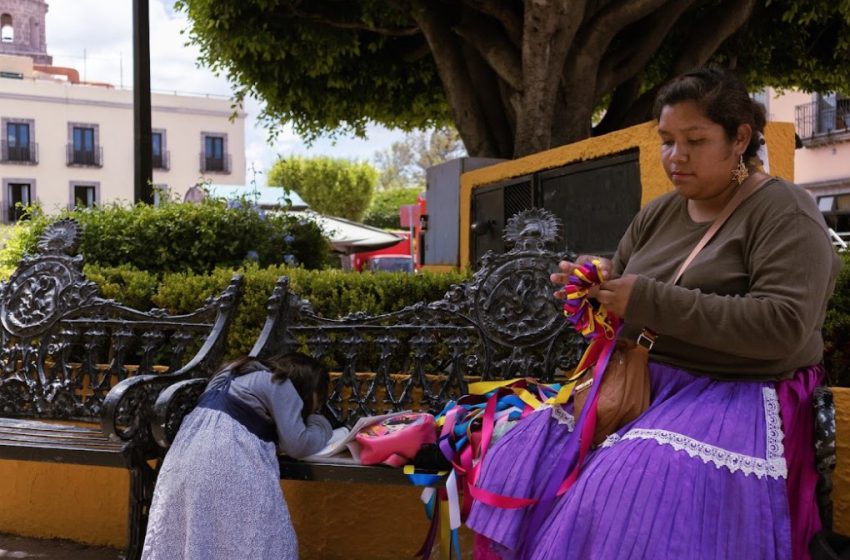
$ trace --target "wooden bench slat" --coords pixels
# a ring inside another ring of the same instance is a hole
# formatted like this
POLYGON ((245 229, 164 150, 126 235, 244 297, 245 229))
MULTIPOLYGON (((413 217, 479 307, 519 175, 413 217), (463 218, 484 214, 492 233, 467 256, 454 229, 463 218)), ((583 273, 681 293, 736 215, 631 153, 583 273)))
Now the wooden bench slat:
POLYGON ((33 422, 17 422, 13 425, 0 423, 0 445, 10 442, 17 444, 28 442, 38 445, 54 445, 67 448, 89 447, 112 451, 120 454, 125 443, 111 440, 98 429, 94 428, 87 429, 74 426, 39 425, 39 421, 33 422))
POLYGON ((279 460, 281 472, 281 478, 285 479, 309 481, 311 480, 337 482, 368 484, 413 486, 408 477, 404 474, 403 469, 379 465, 373 466, 366 466, 355 463, 351 460, 347 461, 301 461, 280 455, 279 460))
POLYGON ((3 460, 16 460, 78 464, 82 465, 116 467, 127 467, 127 460, 122 453, 117 453, 115 449, 77 448, 68 448, 51 444, 43 445, 35 445, 31 442, 8 442, 2 441, 0 445, 3 460))
POLYGON ((67 432, 22 429, 11 429, 0 427, 0 440, 6 439, 27 440, 33 441, 54 442, 58 445, 69 445, 86 444, 90 442, 107 445, 120 449, 123 442, 112 441, 100 431, 78 432, 80 431, 67 432))
POLYGON ((34 446, 49 447, 54 447, 58 449, 73 450, 79 450, 81 449, 114 453, 120 453, 122 449, 122 445, 115 442, 97 441, 93 440, 88 442, 56 442, 55 440, 30 438, 24 437, 2 437, 0 440, 0 447, 29 444, 34 446))
POLYGON ((30 430, 51 433, 78 433, 85 434, 94 432, 101 433, 99 426, 92 425, 90 427, 71 424, 58 424, 36 420, 10 419, 0 418, 0 430, 8 429, 13 430, 30 430))
POLYGON ((82 447, 103 449, 105 451, 121 452, 123 448, 123 444, 103 439, 87 438, 89 439, 63 439, 33 436, 29 434, 14 434, 0 433, 0 445, 6 442, 22 443, 27 442, 37 445, 54 445, 65 448, 78 448, 82 447))

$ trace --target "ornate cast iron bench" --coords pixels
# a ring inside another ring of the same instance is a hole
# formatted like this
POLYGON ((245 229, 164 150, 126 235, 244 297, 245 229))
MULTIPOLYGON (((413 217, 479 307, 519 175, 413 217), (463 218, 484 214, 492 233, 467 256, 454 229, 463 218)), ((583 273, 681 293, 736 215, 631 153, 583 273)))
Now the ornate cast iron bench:
MULTIPOLYGON (((551 249, 558 236, 558 225, 554 217, 542 210, 532 210, 512 218, 506 230, 506 242, 514 247, 506 254, 484 256, 481 267, 469 282, 453 286, 440 301, 422 302, 396 312, 378 316, 356 313, 338 320, 317 315, 309 302, 289 290, 288 277, 280 277, 268 302, 266 322, 250 354, 262 358, 297 348, 325 361, 333 373, 333 387, 326 413, 332 422, 352 425, 362 416, 409 409, 439 412, 447 401, 466 393, 468 381, 502 379, 528 375, 550 380, 575 366, 584 342, 567 326, 548 277, 564 256, 551 249)), ((281 477, 287 479, 392 484, 410 484, 400 469, 361 466, 345 460, 328 459, 322 462, 303 462, 281 457, 281 477)), ((170 444, 184 415, 193 407, 204 387, 204 380, 196 379, 174 384, 161 393, 156 405, 155 438, 164 448, 170 444)))
MULTIPOLYGON (((361 416, 410 409, 438 412, 448 400, 466 393, 468 381, 534 376, 550 383, 575 367, 584 347, 582 339, 568 328, 549 278, 561 259, 575 256, 553 250, 560 224, 546 210, 534 209, 513 216, 504 233, 508 253, 484 255, 481 266, 469 282, 454 286, 439 301, 419 303, 394 313, 377 316, 356 313, 337 320, 316 315, 310 303, 289 290, 287 277, 280 278, 268 303, 267 321, 250 354, 261 358, 296 348, 326 361, 337 374, 326 415, 333 421, 351 425, 361 416)), ((391 484, 410 484, 399 469, 355 465, 351 461, 330 459, 320 462, 304 462, 280 457, 282 479, 391 484)), ((831 391, 825 387, 818 389, 817 467, 820 474, 819 501, 825 525, 832 524, 831 473, 835 466, 835 425, 831 391)), ((184 415, 191 410, 204 387, 205 380, 195 379, 172 385, 161 393, 156 405, 155 439, 165 448, 169 445, 184 415)))
POLYGON ((147 461, 163 456, 150 434, 152 406, 158 392, 170 384, 194 377, 207 378, 222 362, 227 332, 243 281, 236 275, 224 293, 188 315, 168 315, 164 310, 138 311, 99 296, 97 286, 82 275, 83 257, 75 255, 80 228, 70 219, 52 224, 38 242, 38 254, 24 257, 9 280, 0 286, 0 459, 67 463, 127 468, 130 472, 128 559, 139 558, 156 474, 147 461))

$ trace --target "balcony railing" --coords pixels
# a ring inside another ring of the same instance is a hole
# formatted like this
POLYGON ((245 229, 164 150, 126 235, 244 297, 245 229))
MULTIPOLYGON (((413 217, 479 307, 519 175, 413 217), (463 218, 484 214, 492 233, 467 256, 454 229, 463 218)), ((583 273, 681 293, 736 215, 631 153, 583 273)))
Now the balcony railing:
POLYGON ((202 152, 200 154, 200 172, 208 172, 231 173, 231 160, 229 154, 224 154, 223 158, 208 157, 206 153, 202 152))
POLYGON ((66 144, 66 161, 68 166, 79 166, 102 167, 103 163, 103 152, 102 147, 98 146, 91 150, 82 150, 77 148, 72 144, 66 144))
POLYGON ((850 99, 839 99, 834 106, 823 101, 818 101, 796 106, 795 111, 796 130, 805 145, 819 144, 829 140, 850 139, 850 99))
POLYGON ((10 146, 6 140, 0 143, 0 162, 5 163, 38 164, 38 147, 37 143, 30 143, 24 146, 10 146))
POLYGON ((158 154, 154 154, 152 157, 152 165, 153 169, 168 170, 170 169, 170 151, 167 150, 158 154))

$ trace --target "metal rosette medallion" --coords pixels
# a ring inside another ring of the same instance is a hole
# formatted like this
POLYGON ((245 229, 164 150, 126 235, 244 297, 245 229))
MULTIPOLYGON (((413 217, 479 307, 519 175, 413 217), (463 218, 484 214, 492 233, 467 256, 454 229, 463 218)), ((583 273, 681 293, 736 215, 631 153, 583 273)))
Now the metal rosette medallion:
POLYGON ((51 326, 72 302, 68 297, 67 291, 81 276, 79 272, 70 266, 61 258, 42 257, 31 265, 19 270, 10 278, 0 303, 0 320, 7 331, 15 336, 26 337, 37 335, 51 326))
POLYGON ((475 296, 475 310, 488 337, 507 347, 516 345, 533 346, 549 339, 563 327, 563 314, 552 294, 554 289, 550 281, 550 274, 557 266, 555 259, 550 262, 540 259, 538 254, 535 258, 515 253, 501 263, 494 266, 480 284, 478 292, 475 296))

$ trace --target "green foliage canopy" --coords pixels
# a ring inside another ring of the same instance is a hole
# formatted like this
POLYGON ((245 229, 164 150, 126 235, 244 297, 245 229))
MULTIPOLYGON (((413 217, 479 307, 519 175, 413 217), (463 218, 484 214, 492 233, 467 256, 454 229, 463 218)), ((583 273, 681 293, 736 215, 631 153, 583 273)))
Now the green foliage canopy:
POLYGON ((312 158, 294 156, 289 158, 277 160, 268 173, 268 186, 284 186, 298 193, 311 208, 319 213, 359 221, 363 216, 371 201, 379 173, 373 166, 365 162, 358 162, 324 156, 312 158))
POLYGON ((752 91, 767 86, 850 92, 850 2, 830 0, 657 0, 540 2, 452 0, 311 0, 177 0, 176 6, 190 17, 189 40, 200 48, 202 62, 227 75, 237 89, 236 102, 252 93, 267 102, 262 116, 273 131, 281 123, 291 123, 297 133, 307 138, 339 133, 364 135, 368 122, 409 130, 455 123, 470 156, 517 157, 648 120, 654 95, 664 81, 711 60, 736 69, 752 91), (593 116, 603 109, 605 117, 593 128, 593 116))
POLYGON ((366 214, 363 219, 363 223, 376 227, 390 229, 398 229, 401 227, 400 222, 400 205, 414 204, 419 193, 423 190, 417 186, 410 188, 393 188, 380 191, 377 192, 366 214))

